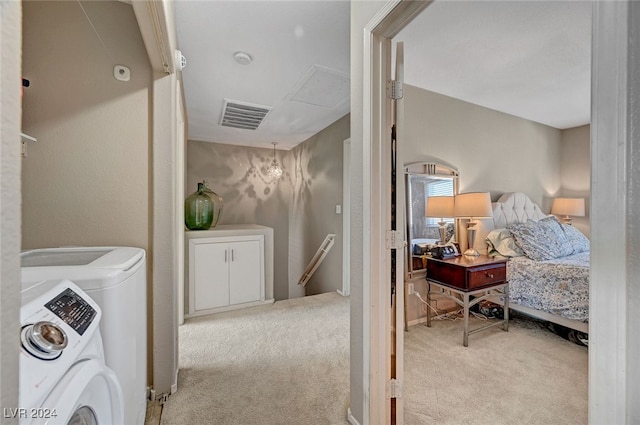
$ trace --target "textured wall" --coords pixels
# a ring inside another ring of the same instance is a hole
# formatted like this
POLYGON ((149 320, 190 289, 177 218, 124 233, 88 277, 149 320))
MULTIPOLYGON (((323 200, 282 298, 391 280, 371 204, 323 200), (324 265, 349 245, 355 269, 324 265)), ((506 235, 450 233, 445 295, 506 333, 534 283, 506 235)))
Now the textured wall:
POLYGON ((274 228, 274 296, 276 300, 288 299, 288 280, 289 205, 291 197, 290 182, 291 172, 286 159, 287 151, 277 151, 278 162, 284 168, 284 176, 275 184, 271 183, 266 176, 266 171, 273 158, 273 149, 263 148, 255 148, 197 141, 188 141, 187 146, 187 173, 185 193, 187 197, 197 189, 197 182, 207 180, 211 189, 220 195, 224 201, 224 209, 219 224, 257 224, 274 228))
POLYGON ((343 141, 349 138, 350 130, 349 114, 290 151, 289 158, 291 165, 291 194, 289 264, 290 279, 289 290, 289 297, 317 294, 334 291, 342 288, 342 254, 343 250, 342 223, 342 215, 336 214, 335 207, 342 204, 343 186, 343 141), (304 293, 297 283, 304 270, 329 232, 335 234, 335 243, 304 289, 304 293))
POLYGON ((277 151, 277 160, 284 170, 284 174, 275 184, 267 178, 266 171, 273 158, 273 149, 248 147, 196 141, 188 141, 186 195, 194 192, 199 181, 207 180, 211 188, 224 199, 224 209, 220 224, 257 224, 274 228, 274 297, 278 300, 304 296, 306 291, 297 283, 303 271, 327 233, 336 233, 336 243, 323 263, 307 286, 306 294, 312 294, 333 291, 341 287, 342 259, 342 216, 335 214, 335 205, 342 203, 342 142, 349 137, 349 117, 345 116, 290 151, 277 151))
MULTIPOLYGON (((149 128, 151 69, 131 5, 120 2, 82 2, 83 6, 104 43, 100 42, 78 2, 29 2, 23 3, 23 42, 22 73, 32 83, 24 92, 22 125, 25 132, 37 138, 39 142, 28 145, 28 157, 22 160, 22 248, 30 248, 81 245, 87 246, 114 245, 142 247, 147 251, 147 275, 150 289, 153 256, 150 247, 150 142, 149 128), (125 65, 131 69, 131 81, 123 82, 114 79, 113 67, 117 64, 125 65)), ((151 309, 148 304, 149 321, 148 344, 152 348, 151 309)), ((149 374, 153 363, 152 350, 148 351, 149 374)))
POLYGON ((68 245, 124 245, 148 248, 149 234, 149 107, 150 67, 131 6, 120 2, 86 2, 82 3, 106 46, 105 50, 77 2, 24 2, 23 75, 32 81, 23 98, 23 130, 38 139, 38 143, 29 145, 28 157, 23 160, 22 182, 23 186, 22 235, 23 248, 30 248, 68 245), (118 82, 113 76, 113 66, 122 63, 131 69, 131 81, 118 82))

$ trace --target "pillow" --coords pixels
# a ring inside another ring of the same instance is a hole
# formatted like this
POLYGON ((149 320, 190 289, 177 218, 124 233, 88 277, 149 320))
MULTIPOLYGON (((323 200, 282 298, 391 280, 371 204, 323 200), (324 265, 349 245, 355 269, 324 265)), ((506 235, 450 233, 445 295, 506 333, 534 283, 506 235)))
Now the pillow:
POLYGON ((501 229, 496 229, 492 231, 487 235, 486 240, 488 247, 488 256, 492 257, 498 255, 505 257, 516 257, 525 255, 521 248, 517 244, 513 236, 509 230, 505 228, 501 229))
POLYGON ((588 238, 578 229, 571 225, 562 223, 561 226, 563 231, 565 235, 572 247, 574 254, 584 252, 590 251, 590 242, 588 238))
POLYGON ((526 256, 534 260, 544 261, 569 255, 573 252, 573 249, 563 232, 557 219, 553 216, 540 220, 538 223, 531 220, 525 223, 520 223, 514 224, 508 227, 513 235, 516 242, 524 252, 526 256))
POLYGON ((563 228, 557 217, 553 215, 550 215, 538 221, 538 225, 543 226, 552 244, 555 244, 554 249, 556 253, 556 258, 558 258, 570 255, 574 253, 574 249, 563 228))

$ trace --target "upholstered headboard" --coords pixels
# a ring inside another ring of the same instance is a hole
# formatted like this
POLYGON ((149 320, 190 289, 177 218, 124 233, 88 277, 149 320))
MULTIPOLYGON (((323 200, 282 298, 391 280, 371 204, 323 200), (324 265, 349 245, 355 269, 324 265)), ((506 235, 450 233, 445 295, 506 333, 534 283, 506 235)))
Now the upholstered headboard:
POLYGON ((505 228, 512 224, 525 222, 530 219, 536 221, 548 216, 542 212, 539 206, 532 201, 526 194, 518 192, 504 193, 497 201, 492 203, 493 215, 493 219, 479 220, 475 242, 475 248, 482 253, 486 253, 486 244, 485 239, 489 232, 495 229, 505 228))
POLYGON ((537 221, 548 216, 543 213, 539 206, 532 201, 526 194, 517 192, 503 194, 496 202, 492 203, 493 215, 493 224, 495 229, 505 228, 511 224, 527 222, 529 219, 537 221))

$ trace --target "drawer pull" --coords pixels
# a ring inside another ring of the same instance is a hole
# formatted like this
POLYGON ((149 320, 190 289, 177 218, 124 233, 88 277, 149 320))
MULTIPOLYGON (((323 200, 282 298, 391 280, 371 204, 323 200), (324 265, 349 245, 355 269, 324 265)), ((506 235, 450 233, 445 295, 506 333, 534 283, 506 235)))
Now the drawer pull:
POLYGON ((494 275, 491 273, 487 272, 486 275, 488 278, 494 278, 494 275))

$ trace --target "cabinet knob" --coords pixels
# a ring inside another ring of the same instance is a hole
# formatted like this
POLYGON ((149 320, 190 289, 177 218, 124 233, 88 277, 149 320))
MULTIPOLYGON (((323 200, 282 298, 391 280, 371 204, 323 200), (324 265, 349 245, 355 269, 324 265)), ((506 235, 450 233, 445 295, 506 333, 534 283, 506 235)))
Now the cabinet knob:
POLYGON ((487 272, 486 275, 488 278, 494 278, 494 275, 491 273, 487 272))

